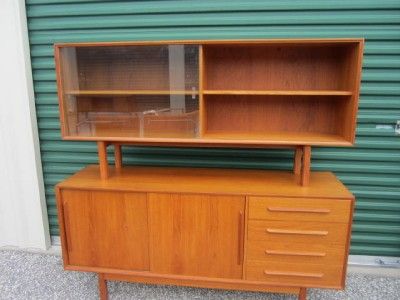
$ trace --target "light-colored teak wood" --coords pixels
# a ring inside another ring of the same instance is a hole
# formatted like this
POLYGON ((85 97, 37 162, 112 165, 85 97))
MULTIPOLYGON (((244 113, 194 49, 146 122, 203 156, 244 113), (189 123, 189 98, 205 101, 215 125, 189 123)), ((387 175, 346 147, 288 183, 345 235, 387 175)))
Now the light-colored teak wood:
MULTIPOLYGON (((262 95, 285 96, 352 96, 352 91, 328 90, 270 90, 205 90, 202 92, 206 95, 262 95)), ((289 98, 283 98, 284 100, 289 98)), ((324 99, 326 98, 321 98, 324 99)))
POLYGON ((286 239, 277 240, 271 243, 267 240, 250 241, 247 242, 247 257, 249 261, 251 260, 262 261, 266 263, 284 261, 290 263, 307 263, 328 264, 333 263, 342 265, 345 258, 345 245, 336 245, 328 243, 310 243, 306 242, 302 243, 298 242, 295 243, 286 239))
POLYGON ((317 287, 334 288, 338 289, 343 288, 341 284, 342 276, 342 265, 323 265, 308 263, 288 263, 283 261, 277 262, 270 262, 267 264, 264 262, 252 261, 248 261, 246 265, 247 270, 246 272, 248 280, 264 281, 272 285, 275 284, 296 284, 301 287, 317 287))
POLYGON ((312 287, 343 288, 346 271, 353 197, 330 172, 312 172, 310 186, 303 187, 296 184, 296 175, 290 172, 188 168, 128 167, 118 169, 110 167, 110 176, 106 181, 98 177, 99 166, 89 166, 58 185, 56 191, 65 269, 95 272, 101 275, 99 281, 100 295, 106 295, 105 280, 121 280, 135 282, 261 291, 269 291, 302 294, 301 289, 312 287))
POLYGON ((300 288, 300 290, 298 300, 306 300, 307 298, 307 289, 305 288, 300 288))
POLYGON ((302 147, 298 146, 295 149, 293 165, 293 170, 294 174, 299 175, 301 171, 301 167, 303 151, 302 147))
POLYGON ((185 168, 168 167, 126 166, 118 173, 114 167, 110 167, 110 177, 106 181, 99 179, 99 165, 90 165, 57 185, 61 188, 82 189, 130 191, 173 193, 218 194, 252 196, 296 197, 307 198, 332 198, 346 200, 355 198, 348 189, 330 172, 313 172, 310 176, 312 184, 306 187, 296 185, 297 178, 293 173, 284 171, 246 170, 230 169, 185 168))
POLYGON ((301 177, 301 185, 306 186, 309 184, 310 180, 311 159, 311 147, 309 146, 304 146, 302 152, 302 158, 301 177))
POLYGON ((118 171, 119 170, 122 168, 122 148, 120 144, 114 144, 114 151, 115 167, 118 171))
POLYGON ((63 220, 65 231, 65 240, 68 256, 68 264, 73 265, 91 267, 99 267, 132 270, 149 270, 148 245, 147 204, 146 193, 103 192, 86 190, 61 190, 62 206, 64 216, 63 220))
POLYGON ((269 241, 273 243, 277 242, 281 243, 285 242, 318 244, 329 245, 334 245, 345 246, 346 243, 348 223, 311 222, 293 221, 262 221, 250 220, 248 226, 248 239, 252 241, 269 241))
POLYGON ((107 179, 108 177, 108 168, 107 149, 107 143, 103 141, 99 141, 98 143, 97 141, 98 149, 99 163, 100 171, 100 175, 101 179, 107 179))
POLYGON ((98 280, 99 292, 99 296, 100 300, 108 300, 108 295, 107 282, 105 278, 104 279, 104 274, 98 274, 98 280))
POLYGON ((130 282, 167 285, 187 286, 194 287, 199 287, 217 289, 244 290, 278 293, 295 294, 299 294, 300 288, 296 286, 291 287, 284 284, 271 285, 261 281, 254 281, 239 279, 212 278, 208 277, 191 276, 164 274, 158 274, 147 272, 128 272, 122 273, 120 272, 116 273, 111 272, 105 274, 106 279, 111 280, 125 281, 130 282))
MULTIPOLYGON (((140 41, 105 43, 64 43, 55 45, 55 56, 62 136, 67 140, 84 140, 141 145, 211 147, 243 147, 296 146, 305 149, 302 155, 297 151, 294 171, 301 173, 300 184, 307 185, 309 181, 309 146, 351 146, 354 142, 364 39, 265 39, 259 40, 140 41), (297 163, 301 155, 303 163, 297 163)), ((102 167, 102 177, 107 179, 107 169, 102 167)), ((104 159, 100 164, 104 166, 104 159)))
POLYGON ((343 201, 337 201, 337 199, 315 198, 289 198, 267 197, 249 197, 249 219, 254 220, 267 220, 300 221, 312 221, 329 222, 348 223, 349 221, 352 202, 351 200, 343 201))
POLYGON ((243 263, 243 229, 244 197, 236 196, 219 196, 176 194, 167 194, 149 193, 150 259, 150 270, 155 273, 175 274, 224 278, 241 278, 243 263))
POLYGON ((107 299, 107 280, 112 280, 218 288, 297 293, 300 299, 306 299, 306 287, 344 288, 354 200, 353 196, 330 172, 311 172, 311 146, 350 146, 354 144, 364 39, 260 39, 256 40, 211 40, 66 43, 54 45, 62 138, 66 140, 97 141, 99 166, 89 166, 56 186, 56 191, 64 269, 99 273, 99 298, 107 299), (294 150, 293 171, 227 170, 192 168, 122 167, 122 145, 191 147, 289 148, 294 150), (114 146, 115 166, 108 167, 107 146, 114 146))

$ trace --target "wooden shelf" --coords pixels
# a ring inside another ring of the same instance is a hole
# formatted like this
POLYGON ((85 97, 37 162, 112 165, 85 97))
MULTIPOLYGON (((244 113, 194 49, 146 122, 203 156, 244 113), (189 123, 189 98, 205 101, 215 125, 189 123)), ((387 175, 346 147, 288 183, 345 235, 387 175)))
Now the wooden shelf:
POLYGON ((66 92, 67 95, 88 96, 98 96, 131 95, 197 95, 200 93, 196 90, 194 91, 188 90, 71 90, 66 92))
POLYGON ((326 143, 327 144, 346 144, 346 140, 342 137, 338 135, 319 133, 295 132, 274 132, 260 133, 238 132, 206 132, 203 136, 204 139, 216 139, 227 140, 234 141, 232 140, 251 141, 267 141, 276 144, 318 144, 318 143, 322 144, 326 143))
POLYGON ((351 96, 353 93, 350 91, 328 90, 204 90, 202 94, 209 95, 275 95, 280 96, 278 95, 291 96, 351 96))

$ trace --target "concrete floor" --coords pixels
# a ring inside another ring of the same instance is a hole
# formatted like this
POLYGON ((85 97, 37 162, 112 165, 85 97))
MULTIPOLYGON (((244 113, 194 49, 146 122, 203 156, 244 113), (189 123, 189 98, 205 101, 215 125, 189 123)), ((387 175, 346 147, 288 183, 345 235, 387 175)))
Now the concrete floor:
MULTIPOLYGON (((61 257, 58 255, 26 252, 17 250, 0 249, 0 299, 86 299, 97 299, 98 295, 97 284, 97 277, 90 273, 63 271, 61 257)), ((115 282, 110 282, 108 286, 110 299, 174 299, 227 299, 260 300, 297 299, 291 295, 248 292, 241 292, 166 286, 160 286, 115 282)), ((326 290, 314 289, 309 290, 308 299, 324 299, 395 300, 400 300, 400 272, 392 276, 380 276, 368 274, 350 273, 347 279, 347 285, 345 291, 326 290)))

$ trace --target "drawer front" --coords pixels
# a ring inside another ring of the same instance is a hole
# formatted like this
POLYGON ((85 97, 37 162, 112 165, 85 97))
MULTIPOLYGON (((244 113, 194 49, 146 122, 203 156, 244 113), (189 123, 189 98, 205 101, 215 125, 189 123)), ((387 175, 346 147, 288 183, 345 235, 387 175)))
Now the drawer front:
POLYGON ((283 284, 316 287, 325 287, 340 288, 343 284, 343 265, 327 265, 315 264, 299 263, 273 262, 267 263, 255 261, 249 261, 246 265, 246 279, 249 280, 261 281, 273 284, 283 284))
POLYGON ((336 222, 349 222, 351 206, 351 200, 324 199, 290 198, 260 197, 249 197, 249 219, 268 220, 311 221, 336 222))
POLYGON ((327 223, 290 221, 260 221, 250 220, 248 223, 248 241, 262 241, 272 243, 289 243, 293 245, 297 243, 323 246, 338 245, 343 246, 345 245, 348 232, 348 224, 342 223, 327 223))
POLYGON ((326 264, 343 264, 345 255, 345 247, 336 245, 327 245, 304 243, 295 243, 291 242, 287 243, 283 242, 277 242, 273 243, 262 241, 249 241, 247 244, 247 260, 254 261, 260 261, 268 263, 276 262, 299 263, 326 264))

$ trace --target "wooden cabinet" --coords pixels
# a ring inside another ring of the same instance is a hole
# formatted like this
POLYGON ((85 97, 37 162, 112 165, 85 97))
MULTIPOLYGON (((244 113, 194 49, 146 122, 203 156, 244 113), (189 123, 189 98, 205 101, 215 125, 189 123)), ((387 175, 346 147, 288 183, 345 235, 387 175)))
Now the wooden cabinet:
POLYGON ((332 174, 327 172, 313 173, 313 182, 307 187, 293 185, 294 174, 283 176, 281 172, 250 170, 228 170, 181 168, 125 167, 121 170, 111 169, 112 176, 106 181, 98 177, 99 166, 89 166, 58 185, 57 192, 60 224, 65 268, 69 270, 80 270, 96 272, 106 279, 206 287, 296 293, 303 287, 318 287, 343 288, 346 269, 354 197, 332 174))
POLYGON ((149 198, 150 255, 150 268, 152 272, 159 273, 189 275, 226 278, 242 278, 243 254, 244 214, 245 197, 239 196, 172 194, 160 194, 150 193, 149 198))
POLYGON ((106 279, 206 287, 298 293, 304 300, 306 287, 344 288, 354 197, 330 172, 310 172, 312 146, 350 146, 354 144, 364 40, 355 39, 220 40, 93 43, 70 43, 54 45, 62 138, 66 140, 97 141, 100 167, 89 166, 57 186, 58 207, 65 269, 98 272, 101 295, 106 296, 106 279), (265 171, 134 167, 123 167, 121 145, 214 147, 287 148, 294 150, 293 172, 269 172, 265 171), (108 167, 107 149, 110 145, 114 147, 115 167, 108 167))
POLYGON ((62 217, 65 230, 62 234, 65 238, 64 245, 68 253, 68 264, 73 266, 107 268, 131 270, 149 270, 148 243, 147 202, 145 193, 130 193, 111 191, 103 192, 87 190, 66 190, 62 191, 59 198, 58 207, 63 213, 62 217))

